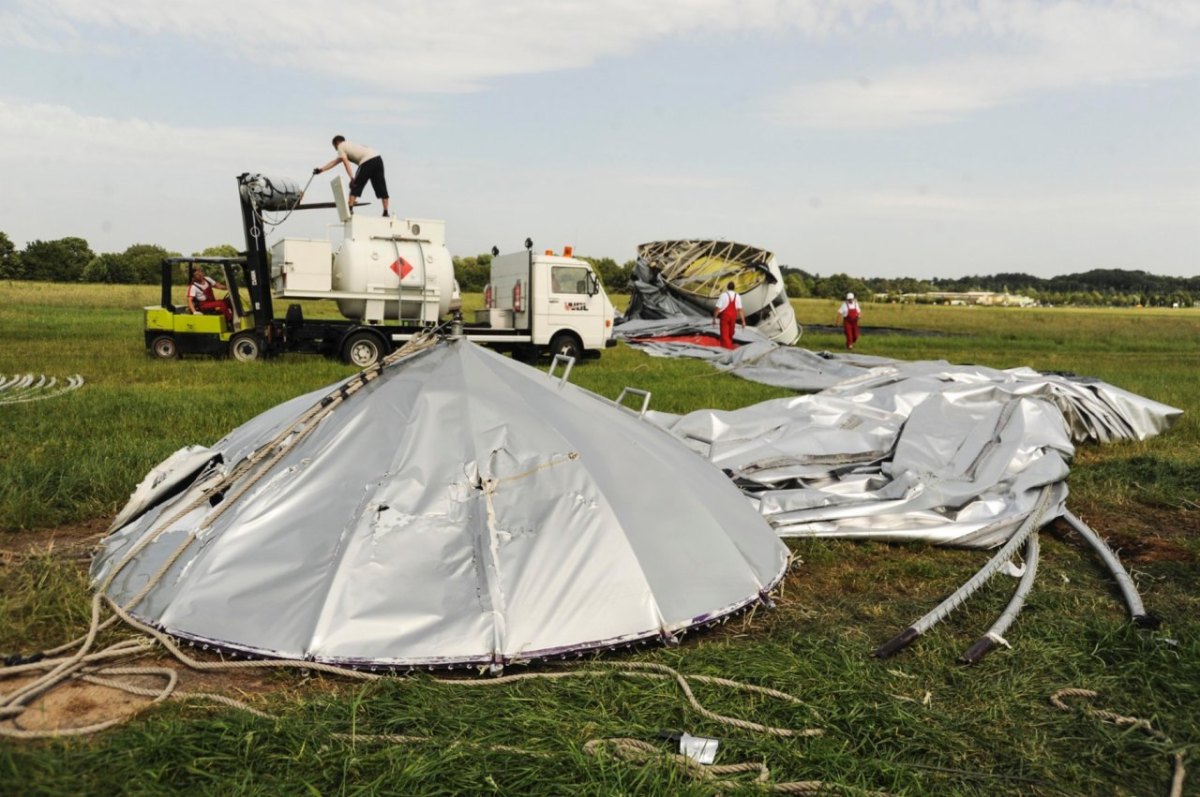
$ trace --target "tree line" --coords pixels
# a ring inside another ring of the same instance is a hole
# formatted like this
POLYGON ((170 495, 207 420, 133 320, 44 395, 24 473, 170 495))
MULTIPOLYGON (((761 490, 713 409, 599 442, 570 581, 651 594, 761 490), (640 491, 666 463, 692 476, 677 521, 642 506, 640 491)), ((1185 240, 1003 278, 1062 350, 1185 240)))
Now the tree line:
POLYGON ((903 296, 947 292, 974 292, 979 291, 1026 296, 1042 304, 1085 306, 1174 306, 1187 307, 1200 303, 1200 277, 1176 277, 1155 275, 1141 270, 1097 269, 1080 273, 1044 278, 1022 273, 1001 273, 993 275, 919 280, 908 278, 858 278, 839 273, 826 277, 785 266, 783 270, 788 295, 794 298, 842 298, 848 291, 865 298, 878 297, 885 301, 899 301, 903 296))
MULTIPOLYGON (((157 284, 161 278, 161 264, 164 258, 181 256, 179 252, 170 251, 161 246, 148 244, 134 244, 122 252, 98 254, 92 250, 86 240, 76 237, 69 237, 48 241, 36 240, 30 242, 19 252, 6 233, 0 232, 0 279, 13 279, 37 281, 106 283, 117 284, 157 284)), ((236 257, 238 253, 233 245, 223 244, 206 248, 192 256, 221 257, 236 257)))
MULTIPOLYGON (((1044 304, 1106 306, 1191 306, 1200 301, 1200 276, 1187 278, 1155 275, 1139 270, 1101 269, 1047 278, 1018 273, 923 280, 908 278, 858 278, 841 273, 825 276, 786 266, 781 268, 789 297, 839 299, 850 291, 867 300, 877 296, 894 301, 906 294, 979 291, 1025 295, 1044 304)), ((181 256, 158 245, 136 244, 118 253, 95 253, 83 238, 71 237, 48 241, 33 240, 19 251, 5 233, 0 231, 0 279, 104 283, 159 283, 163 258, 181 256)), ((492 255, 453 257, 455 275, 463 292, 482 292, 488 281, 492 255)), ((611 258, 581 257, 591 264, 610 293, 628 293, 636 260, 619 264, 611 258)), ((196 252, 192 256, 237 257, 238 251, 233 245, 221 244, 196 252)))

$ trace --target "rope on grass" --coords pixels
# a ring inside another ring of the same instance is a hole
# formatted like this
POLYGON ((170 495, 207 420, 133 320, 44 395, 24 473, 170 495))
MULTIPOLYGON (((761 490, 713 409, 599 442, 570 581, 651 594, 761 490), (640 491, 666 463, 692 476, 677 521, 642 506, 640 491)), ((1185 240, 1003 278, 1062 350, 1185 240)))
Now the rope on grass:
MULTIPOLYGON (((689 777, 717 788, 740 789, 751 785, 767 792, 790 794, 823 794, 847 791, 845 787, 838 786, 820 781, 793 781, 770 783, 770 769, 763 763, 754 762, 720 765, 704 765, 683 754, 663 752, 660 748, 641 740, 630 738, 591 739, 584 745, 584 751, 591 756, 598 757, 606 753, 615 758, 636 763, 647 763, 654 760, 662 760, 670 763, 689 777), (729 777, 749 773, 757 773, 752 780, 735 780, 729 777)), ((858 792, 879 797, 887 797, 883 792, 858 792)))
MULTIPOLYGON (((1144 731, 1151 737, 1168 745, 1173 745, 1172 740, 1162 732, 1154 728, 1148 720, 1130 716, 1125 716, 1103 709, 1094 708, 1090 703, 1099 694, 1092 690, 1080 688, 1064 688, 1052 694, 1049 699, 1056 708, 1068 712, 1074 711, 1062 698, 1069 697, 1077 697, 1085 699, 1090 702, 1081 709, 1082 713, 1119 726, 1126 726, 1144 731)), ((1174 769, 1169 797, 1181 797, 1185 773, 1184 760, 1184 747, 1171 752, 1174 763, 1174 769)))
MULTIPOLYGON (((582 748, 587 755, 598 758, 606 754, 631 763, 648 763, 655 760, 665 760, 693 779, 718 788, 738 789, 753 786, 763 791, 790 794, 823 794, 852 791, 850 789, 821 781, 797 781, 772 783, 770 769, 764 763, 752 762, 718 765, 704 765, 683 754, 666 752, 658 746, 638 739, 618 737, 588 740, 582 748), (729 777, 749 773, 755 773, 753 780, 735 780, 729 777)), ((360 743, 416 744, 442 741, 432 737, 390 734, 351 734, 340 733, 332 735, 335 739, 353 744, 360 743)), ((447 744, 451 747, 469 747, 490 752, 502 752, 543 759, 553 758, 554 754, 501 744, 489 745, 454 739, 447 744)), ((873 797, 889 797, 885 792, 855 791, 873 797)))
POLYGON ((14 375, 10 377, 0 374, 0 405, 23 403, 47 399, 59 396, 81 387, 84 383, 83 377, 78 374, 68 377, 66 381, 60 383, 57 377, 47 377, 44 373, 35 378, 32 373, 14 375))

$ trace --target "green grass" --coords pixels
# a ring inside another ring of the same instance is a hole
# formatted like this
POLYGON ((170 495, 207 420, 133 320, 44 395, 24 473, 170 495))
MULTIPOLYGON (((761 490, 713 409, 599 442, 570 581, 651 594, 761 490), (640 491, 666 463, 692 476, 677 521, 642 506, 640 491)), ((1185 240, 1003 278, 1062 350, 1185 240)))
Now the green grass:
MULTIPOLYGON (((1026 610, 1008 635, 1014 649, 997 651, 971 669, 953 663, 1004 607, 1014 582, 998 578, 951 618, 894 659, 878 661, 868 654, 969 577, 987 556, 979 552, 804 539, 790 544, 803 563, 790 575, 778 607, 687 638, 679 649, 639 649, 604 659, 651 661, 784 689, 806 700, 806 709, 703 685, 696 693, 714 711, 768 724, 825 728, 825 736, 804 741, 766 738, 712 723, 687 708, 671 684, 614 677, 474 688, 441 684, 426 675, 362 684, 278 672, 245 689, 255 704, 280 716, 276 722, 198 704, 170 704, 148 710, 124 726, 85 740, 0 744, 0 794, 354 794, 709 795, 715 792, 661 763, 642 765, 588 757, 582 747, 592 737, 629 736, 652 740, 658 729, 681 729, 722 739, 721 763, 763 761, 778 780, 814 779, 907 795, 1165 795, 1171 774, 1167 747, 1147 736, 1053 709, 1046 696, 1065 685, 1098 689, 1103 708, 1146 718, 1190 751, 1188 793, 1200 782, 1195 754, 1200 738, 1200 525, 1196 521, 1200 498, 1200 319, 1195 312, 867 306, 863 353, 1066 371, 1091 375, 1187 411, 1173 430, 1146 442, 1081 447, 1071 475, 1071 507, 1124 550, 1150 608, 1166 620, 1160 632, 1138 632, 1127 623, 1116 590, 1078 540, 1058 526, 1043 534, 1042 569, 1026 610), (352 732, 430 736, 431 741, 402 745, 343 741, 334 735, 352 732), (872 325, 938 331, 936 338, 872 334, 872 325), (536 756, 496 750, 497 744, 528 749, 536 756)), ((199 358, 160 363, 144 355, 139 307, 155 302, 155 289, 4 283, 0 285, 0 373, 83 374, 85 387, 59 398, 0 407, 0 554, 46 538, 46 528, 110 516, 150 467, 186 443, 208 444, 269 406, 353 372, 339 363, 302 355, 249 365, 199 358)), ((88 594, 83 559, 61 545, 50 552, 0 558, 0 651, 32 651, 75 637, 86 625, 88 594)), ((705 363, 651 358, 622 346, 574 369, 571 380, 609 397, 626 385, 651 390, 654 409, 734 408, 787 393, 718 373, 705 363)), ((795 301, 801 323, 830 324, 836 303, 795 301)), ((809 333, 801 341, 807 348, 839 350, 837 335, 809 333)))

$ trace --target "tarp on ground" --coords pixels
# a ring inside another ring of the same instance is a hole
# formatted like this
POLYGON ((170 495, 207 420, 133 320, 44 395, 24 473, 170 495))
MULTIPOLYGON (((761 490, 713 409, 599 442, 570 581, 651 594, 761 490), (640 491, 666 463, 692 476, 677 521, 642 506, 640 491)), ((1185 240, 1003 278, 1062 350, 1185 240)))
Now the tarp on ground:
POLYGON ((622 327, 622 337, 653 355, 697 357, 742 378, 813 393, 726 412, 705 409, 681 416, 650 411, 646 418, 676 435, 716 466, 729 472, 780 535, 919 540, 956 546, 991 547, 1004 543, 1033 508, 1042 485, 1052 485, 1053 510, 1045 516, 1049 521, 1065 512, 1069 466, 1077 442, 1145 439, 1165 431, 1182 411, 1095 379, 1041 373, 1029 368, 997 369, 932 361, 909 362, 869 356, 820 353, 774 344, 751 331, 738 331, 743 345, 730 352, 687 343, 686 334, 703 334, 705 326, 679 319, 622 327))
POLYGON ((370 382, 363 375, 279 405, 236 429, 209 449, 188 448, 151 474, 94 561, 91 577, 119 604, 133 600, 164 566, 162 577, 130 610, 134 617, 184 639, 257 655, 355 665, 407 667, 505 663, 657 639, 718 619, 763 598, 785 573, 788 550, 727 477, 671 437, 594 394, 465 341, 444 342, 384 366, 370 382))

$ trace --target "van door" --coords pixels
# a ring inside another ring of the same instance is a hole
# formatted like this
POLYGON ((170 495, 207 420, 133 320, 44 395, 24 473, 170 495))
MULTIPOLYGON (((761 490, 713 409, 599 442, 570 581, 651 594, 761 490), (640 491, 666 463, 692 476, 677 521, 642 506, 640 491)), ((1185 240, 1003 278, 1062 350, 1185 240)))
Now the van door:
POLYGON ((583 338, 584 346, 595 346, 593 326, 598 315, 594 308, 599 306, 597 295, 589 295, 590 271, 585 265, 551 265, 546 341, 558 330, 565 328, 573 329, 583 338))

